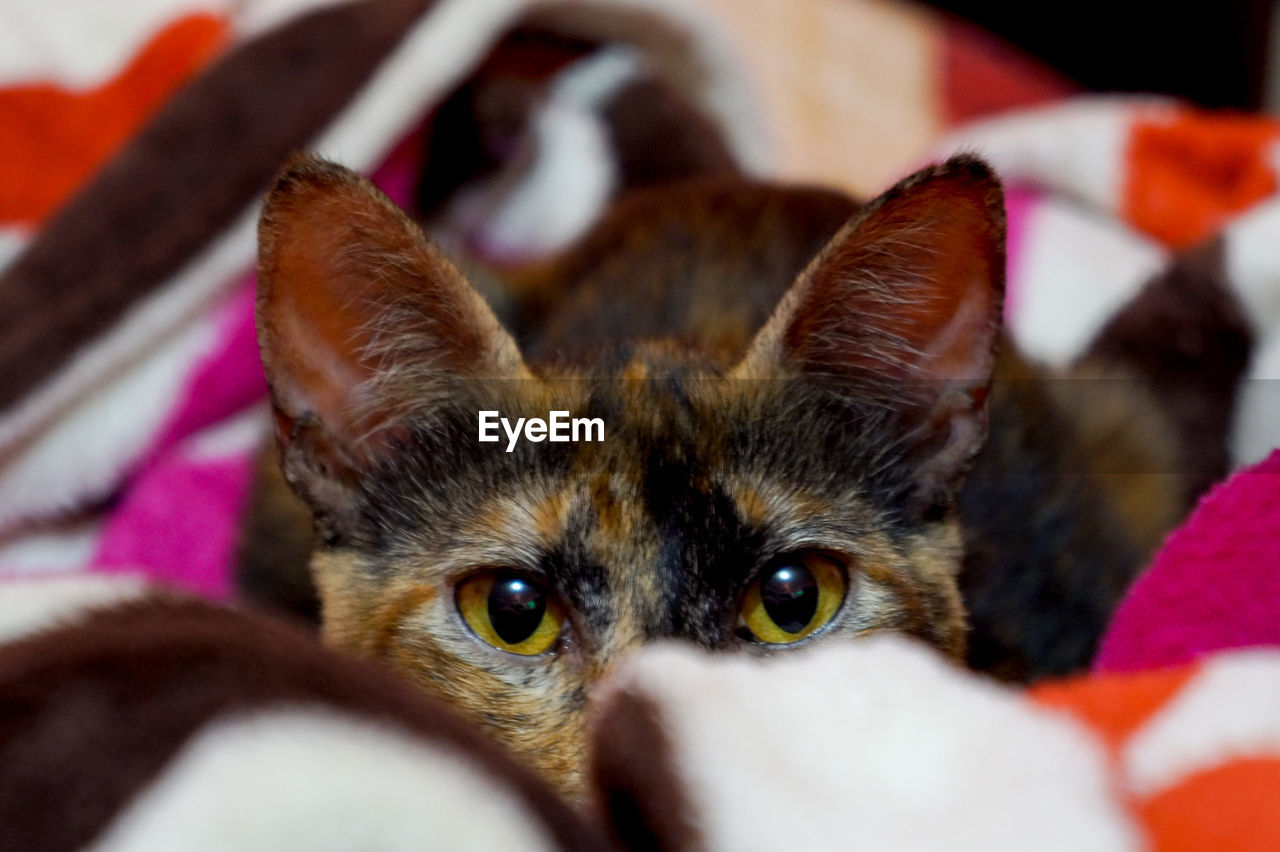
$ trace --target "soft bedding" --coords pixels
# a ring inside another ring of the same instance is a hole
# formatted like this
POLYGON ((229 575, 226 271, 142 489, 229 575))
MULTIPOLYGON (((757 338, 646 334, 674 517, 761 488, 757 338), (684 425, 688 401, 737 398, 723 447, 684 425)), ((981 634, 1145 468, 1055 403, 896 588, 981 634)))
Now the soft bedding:
MULTIPOLYGON (((12 771, 44 713, 67 711, 72 694, 32 702, 23 685, 33 645, 49 666, 87 651, 74 637, 89 606, 148 597, 151 583, 223 602, 235 600, 234 552, 254 456, 265 434, 265 391, 253 333, 253 221, 265 184, 292 149, 313 149, 368 173, 401 205, 421 204, 446 106, 483 73, 515 74, 537 92, 530 125, 543 141, 584 139, 600 180, 571 185, 524 180, 520 197, 467 192, 520 164, 454 162, 431 211, 444 238, 469 239, 498 262, 552 250, 581 230, 634 169, 635 150, 610 122, 610 105, 637 82, 660 83, 679 121, 697 123, 707 145, 688 156, 757 174, 873 193, 927 158, 970 149, 988 157, 1006 179, 1010 220, 1008 326, 1026 353, 1055 368, 1087 355, 1102 331, 1125 323, 1173 357, 1200 358, 1240 384, 1197 422, 1232 433, 1225 465, 1238 469, 1169 540, 1118 611, 1091 676, 1019 691, 984 682, 895 639, 806 655, 784 670, 660 646, 636 656, 597 703, 595 804, 580 832, 601 832, 636 848, 772 848, 804 838, 816 845, 987 848, 1264 848, 1280 841, 1271 801, 1280 785, 1280 660, 1275 649, 1280 570, 1280 393, 1280 120, 1205 112, 1167 100, 1092 97, 969 28, 913 8, 858 2, 574 3, 423 0, 174 2, 70 5, 56 18, 16 4, 0 71, 0 485, 0 610, 9 642, 0 663, 0 766, 12 771), (1236 318, 1232 339, 1160 340, 1160 321, 1194 306, 1236 318), (567 207, 577 212, 550 229, 529 229, 567 207)), ((94 792, 65 769, 33 761, 0 790, 0 814, 33 806, 69 810, 94 792), (49 792, 41 777, 69 779, 49 792)), ((529 843, 572 846, 572 819, 524 777, 490 787, 518 804, 512 825, 552 826, 529 843)), ((151 803, 152 838, 174 819, 158 789, 196 734, 153 762, 121 801, 151 803)), ((233 754, 226 775, 209 775, 206 812, 230 824, 241 816, 233 754)), ((412 783, 478 784, 467 735, 460 735, 454 757, 412 783)), ((299 809, 275 815, 338 826, 330 791, 298 786, 299 809)), ((129 847, 130 825, 99 814, 100 845, 129 847)), ((374 807, 343 823, 354 838, 385 836, 374 807)), ((399 735, 444 710, 402 699, 399 735)), ((174 635, 200 630, 208 604, 192 604, 174 635)), ((360 751, 330 725, 319 753, 360 751)), ((154 707, 181 706, 182 689, 157 683, 154 707)), ((235 848, 278 848, 280 834, 239 837, 235 848)), ((362 673, 337 665, 332 677, 359 683, 362 673)), ((94 715, 92 725, 143 723, 94 715)), ((136 618, 127 607, 99 618, 136 618)), ((387 820, 413 818, 389 806, 387 820)))

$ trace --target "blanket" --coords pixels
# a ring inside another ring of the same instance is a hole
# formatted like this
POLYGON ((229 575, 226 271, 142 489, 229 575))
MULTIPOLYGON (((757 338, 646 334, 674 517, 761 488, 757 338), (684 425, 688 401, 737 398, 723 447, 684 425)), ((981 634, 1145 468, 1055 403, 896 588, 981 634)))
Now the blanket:
MULTIPOLYGON (((83 605, 141 596, 151 582, 229 601, 238 521, 267 419, 253 326, 253 221, 265 184, 292 149, 309 148, 367 173, 393 198, 496 262, 534 257, 571 241, 620 187, 697 164, 873 194, 923 161, 963 148, 988 156, 1009 184, 1009 326, 1023 350, 1050 369, 1069 366, 1117 328, 1140 343, 1158 337, 1162 320, 1211 309, 1229 321, 1231 337, 1160 340, 1168 357, 1207 364, 1231 380, 1225 404, 1197 416, 1231 430, 1230 466, 1255 465, 1220 487, 1169 541, 1117 613, 1092 677, 1016 693, 950 670, 921 650, 890 641, 819 656, 793 673, 661 648, 639 655, 600 700, 595 783, 601 801, 589 828, 647 848, 763 848, 793 836, 796 812, 854 842, 1025 848, 1030 836, 1083 848, 1203 848, 1280 838, 1262 795, 1276 786, 1275 653, 1223 650, 1275 643, 1275 584, 1277 460, 1263 461, 1280 439, 1280 205, 1276 187, 1280 121, 1211 113, 1166 100, 1078 96, 1069 83, 966 26, 913 8, 850 0, 554 3, 550 0, 142 1, 105 8, 87 1, 54 18, 19 3, 0 42, 0 374, 0 573, 42 579, 0 589, 0 613, 27 631, 75 620, 83 605), (658 164, 653 142, 621 131, 638 103, 648 120, 699 128, 700 145, 658 164), (1224 706, 1254 714, 1231 725, 1207 722, 1224 706), (561 149, 586 181, 556 180, 561 149), (794 743, 793 748, 743 749, 743 743, 794 743), (445 143, 467 138, 472 158, 445 143)), ((560 811, 520 782, 521 825, 562 825, 560 811)), ((327 727, 318 738, 339 760, 351 744, 327 727)), ((21 690, 20 668, 1 671, 6 696, 21 690)), ((151 772, 188 753, 178 737, 151 772)), ((292 813, 325 814, 338 793, 292 813)), ((64 632, 46 631, 35 639, 68 648, 64 632)), ((68 802, 84 801, 89 789, 66 784, 68 802)), ((546 849, 575 831, 552 827, 546 849)), ((372 803, 351 824, 374 826, 372 803)))

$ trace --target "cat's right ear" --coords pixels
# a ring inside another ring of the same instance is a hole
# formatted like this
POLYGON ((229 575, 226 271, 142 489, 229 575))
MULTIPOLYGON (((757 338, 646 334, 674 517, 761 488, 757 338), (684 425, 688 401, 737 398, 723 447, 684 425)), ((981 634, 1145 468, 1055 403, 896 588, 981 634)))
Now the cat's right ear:
POLYGON ((422 410, 449 392, 451 381, 474 378, 530 378, 518 349, 481 297, 410 219, 368 181, 344 167, 314 157, 299 157, 285 167, 267 196, 259 222, 259 264, 256 312, 260 351, 269 384, 284 468, 292 483, 312 505, 341 501, 343 491, 375 460, 409 412, 422 410))

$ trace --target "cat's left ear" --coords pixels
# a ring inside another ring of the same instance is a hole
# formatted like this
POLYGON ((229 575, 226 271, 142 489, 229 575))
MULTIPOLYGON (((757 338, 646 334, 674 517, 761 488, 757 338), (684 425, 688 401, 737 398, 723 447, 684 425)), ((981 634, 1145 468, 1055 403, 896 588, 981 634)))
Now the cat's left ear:
POLYGON ((907 178, 875 200, 843 227, 793 284, 734 372, 738 378, 829 377, 856 398, 893 411, 900 432, 914 443, 905 450, 925 500, 946 499, 985 438, 985 401, 993 368, 1003 300, 1005 259, 1005 218, 1001 185, 991 169, 977 157, 959 156, 907 178))

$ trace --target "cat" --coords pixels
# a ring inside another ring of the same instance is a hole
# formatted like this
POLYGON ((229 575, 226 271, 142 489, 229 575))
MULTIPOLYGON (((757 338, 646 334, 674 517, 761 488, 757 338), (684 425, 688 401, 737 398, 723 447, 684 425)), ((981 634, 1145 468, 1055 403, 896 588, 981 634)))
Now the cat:
MULTIPOLYGON (((266 197, 259 228, 258 338, 272 398, 280 468, 316 528, 312 569, 328 643, 382 660, 477 721, 571 796, 580 793, 589 695, 620 657, 640 644, 670 637, 707 648, 769 655, 886 630, 913 635, 958 660, 1015 680, 1072 671, 1086 665, 1113 605, 1161 535, 1183 515, 1193 491, 1177 464, 1176 425, 1140 381, 1096 400, 1072 400, 1023 361, 1001 332, 1005 227, 1001 182, 982 159, 966 154, 921 170, 863 206, 837 192, 727 178, 691 181, 625 195, 587 237, 564 255, 505 284, 505 298, 487 301, 411 220, 367 181, 337 164, 302 155, 285 168, 266 197), (554 440, 526 424, 554 415, 601 423, 601 440, 554 440), (1105 435, 1108 452, 1133 476, 1091 475, 1092 434, 1105 435), (1137 423, 1129 437, 1080 425, 1094 409, 1107 423, 1137 423), (485 411, 499 438, 485 441, 485 411), (509 437, 499 420, 526 425, 509 437)), ((266 465, 254 515, 262 516, 274 469, 266 465)), ((1133 377, 1113 364, 1097 363, 1089 375, 1133 377)))

